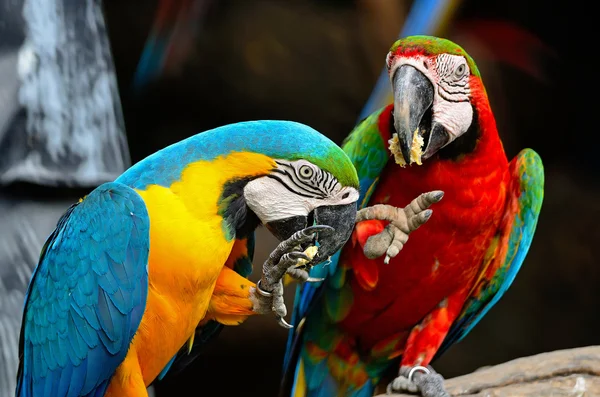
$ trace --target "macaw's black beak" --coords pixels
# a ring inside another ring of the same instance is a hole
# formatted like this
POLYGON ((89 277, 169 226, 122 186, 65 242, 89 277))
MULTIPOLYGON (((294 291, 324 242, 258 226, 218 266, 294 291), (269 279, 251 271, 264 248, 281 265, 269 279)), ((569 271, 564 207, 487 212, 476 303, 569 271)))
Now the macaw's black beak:
POLYGON ((332 227, 333 231, 319 232, 316 237, 316 241, 319 245, 318 251, 312 262, 314 265, 322 262, 339 250, 351 236, 355 224, 357 209, 357 202, 349 204, 343 205, 320 206, 316 208, 307 216, 296 216, 276 221, 268 222, 265 226, 278 240, 283 241, 289 238, 296 232, 304 229, 309 226, 318 225, 324 225, 332 227))
POLYGON ((315 224, 331 226, 334 230, 328 233, 322 233, 316 238, 319 244, 319 248, 317 254, 313 260, 313 263, 317 264, 326 260, 332 255, 342 248, 351 235, 356 221, 357 207, 357 202, 349 204, 341 205, 323 206, 315 208, 314 213, 315 224))
POLYGON ((409 65, 402 65, 396 71, 393 77, 394 109, 394 125, 399 141, 402 154, 406 162, 410 164, 416 160, 410 156, 414 137, 417 132, 423 137, 422 158, 428 158, 448 142, 449 137, 446 131, 440 124, 432 122, 434 93, 434 87, 430 80, 420 71, 409 65))

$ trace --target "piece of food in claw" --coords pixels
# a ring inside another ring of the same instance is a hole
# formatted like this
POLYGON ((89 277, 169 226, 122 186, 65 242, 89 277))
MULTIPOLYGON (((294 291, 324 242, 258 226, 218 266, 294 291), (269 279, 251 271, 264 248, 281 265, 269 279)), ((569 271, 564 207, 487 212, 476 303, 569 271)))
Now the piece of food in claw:
MULTIPOLYGON (((312 260, 317 253, 318 251, 318 247, 316 246, 310 246, 303 252, 312 260)), ((298 259, 297 263, 296 268, 305 268, 309 266, 309 261, 306 260, 301 258, 302 259, 298 259)), ((285 274, 284 277, 284 286, 287 286, 296 280, 289 275, 290 274, 285 274)))
MULTIPOLYGON (((414 134, 410 153, 410 164, 415 163, 418 165, 422 165, 421 156, 422 158, 422 149, 424 142, 423 137, 419 134, 417 129, 414 134)), ((392 138, 388 141, 389 145, 389 149, 394 156, 396 163, 402 167, 406 167, 407 163, 403 156, 400 146, 399 140, 397 134, 393 134, 392 138)))
MULTIPOLYGON (((317 253, 318 251, 318 247, 316 246, 310 246, 303 252, 312 260, 317 253)), ((305 266, 310 262, 302 258, 298 260, 297 268, 298 267, 305 266)))

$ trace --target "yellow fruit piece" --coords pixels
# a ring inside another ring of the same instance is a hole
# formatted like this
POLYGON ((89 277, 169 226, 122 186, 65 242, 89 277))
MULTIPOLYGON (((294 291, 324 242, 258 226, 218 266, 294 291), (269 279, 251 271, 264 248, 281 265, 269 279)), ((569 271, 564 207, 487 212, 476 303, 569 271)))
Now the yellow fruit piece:
MULTIPOLYGON (((303 252, 312 260, 317 253, 318 251, 318 247, 316 246, 310 246, 303 252)), ((295 281, 289 274, 285 274, 284 277, 283 282, 284 280, 284 286, 286 286, 290 284, 294 281, 295 281)), ((308 261, 304 259, 298 259, 296 267, 297 266, 301 266, 305 265, 309 262, 308 261)))
MULTIPOLYGON (((318 251, 318 247, 316 246, 310 246, 304 251, 304 255, 305 254, 312 260, 317 253, 318 251)), ((308 263, 308 261, 304 259, 299 259, 298 261, 298 265, 304 265, 308 263)))
MULTIPOLYGON (((422 149, 424 142, 423 137, 419 134, 417 129, 414 133, 411 147, 410 156, 410 164, 416 163, 418 165, 422 165, 422 149)), ((396 163, 402 167, 406 167, 407 163, 403 156, 401 151, 399 139, 397 134, 393 134, 392 138, 388 141, 389 149, 394 156, 396 163)))

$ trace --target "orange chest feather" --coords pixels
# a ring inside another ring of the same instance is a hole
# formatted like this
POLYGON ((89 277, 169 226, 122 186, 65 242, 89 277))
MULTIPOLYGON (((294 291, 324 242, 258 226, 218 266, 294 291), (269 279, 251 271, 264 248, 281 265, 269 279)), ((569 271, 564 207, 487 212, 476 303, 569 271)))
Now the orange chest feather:
POLYGON ((189 212, 183 202, 168 189, 156 186, 139 193, 144 199, 148 208, 151 223, 150 232, 150 249, 148 269, 149 275, 149 287, 145 312, 133 345, 138 347, 137 352, 145 381, 152 381, 174 354, 184 345, 206 313, 217 278, 231 251, 233 243, 226 240, 222 228, 222 219, 215 211, 213 216, 206 216, 200 219, 189 212))
POLYGON ((148 268, 149 284, 146 306, 141 323, 132 343, 132 348, 128 354, 137 354, 145 383, 150 383, 193 334, 195 329, 205 316, 218 278, 232 250, 235 240, 227 237, 220 206, 224 186, 229 181, 251 176, 264 174, 273 167, 273 160, 261 154, 241 152, 235 152, 209 161, 200 161, 187 166, 178 180, 168 187, 151 185, 144 190, 137 190, 147 206, 150 219, 150 247, 148 268))

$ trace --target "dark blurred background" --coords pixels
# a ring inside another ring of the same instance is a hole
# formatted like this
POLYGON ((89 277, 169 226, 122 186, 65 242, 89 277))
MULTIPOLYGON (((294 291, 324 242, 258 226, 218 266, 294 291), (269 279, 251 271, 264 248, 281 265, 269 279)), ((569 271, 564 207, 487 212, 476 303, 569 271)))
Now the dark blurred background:
MULTIPOLYGON (((589 33, 593 12, 580 1, 562 2, 503 0, 465 0, 445 26, 442 34, 463 46, 479 65, 509 158, 525 147, 532 147, 542 156, 546 171, 546 193, 537 231, 524 266, 507 294, 464 341, 450 349, 434 366, 447 378, 518 357, 565 348, 599 344, 600 272, 596 243, 600 242, 600 193, 597 175, 599 156, 593 153, 596 132, 597 84, 592 64, 595 48, 589 33), (478 27, 495 25, 498 21, 529 32, 531 43, 521 38, 515 43, 528 49, 520 55, 506 34, 482 34, 478 27)), ((138 91, 132 89, 136 67, 156 14, 157 1, 104 0, 104 14, 114 62, 129 153, 132 162, 195 133, 228 123, 257 119, 287 119, 306 123, 339 143, 351 131, 383 67, 387 50, 400 32, 411 1, 382 0, 204 1, 206 8, 182 60, 138 91)), ((157 396, 179 395, 185 390, 220 390, 222 395, 275 396, 278 384, 287 333, 269 316, 251 318, 239 327, 228 327, 188 371, 156 386, 157 396)), ((0 191, 15 201, 42 200, 58 195, 67 203, 92 187, 59 186, 44 190, 30 184, 9 183, 0 191)), ((275 240, 262 230, 258 232, 257 268, 275 245, 275 240)), ((8 155, 0 132, 0 158, 8 155)), ((293 288, 287 287, 287 305, 292 306, 293 288)), ((0 228, 5 228, 6 213, 0 213, 0 228)), ((58 220, 59 212, 49 216, 58 220)))

